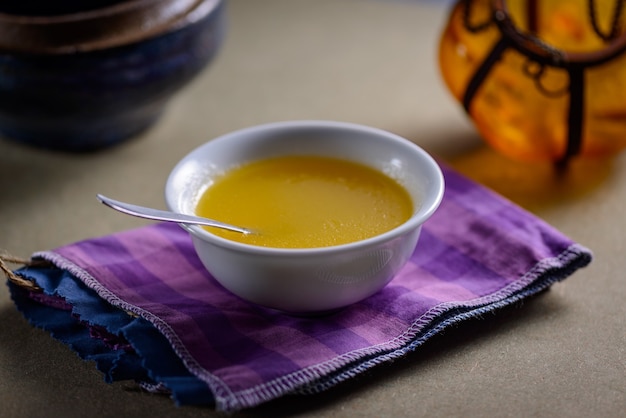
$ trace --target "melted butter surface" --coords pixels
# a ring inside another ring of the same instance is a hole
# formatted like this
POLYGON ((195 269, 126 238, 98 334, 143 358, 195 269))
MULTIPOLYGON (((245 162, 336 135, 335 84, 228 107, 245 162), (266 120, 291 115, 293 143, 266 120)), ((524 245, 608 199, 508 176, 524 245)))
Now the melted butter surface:
POLYGON ((213 233, 228 239, 259 246, 286 248, 308 248, 338 245, 365 239, 393 229, 408 220, 413 210, 412 201, 407 191, 397 182, 380 172, 366 166, 338 159, 312 156, 288 156, 257 161, 232 169, 213 183, 202 195, 196 209, 198 215, 257 230, 262 233, 248 235, 207 227, 213 233))

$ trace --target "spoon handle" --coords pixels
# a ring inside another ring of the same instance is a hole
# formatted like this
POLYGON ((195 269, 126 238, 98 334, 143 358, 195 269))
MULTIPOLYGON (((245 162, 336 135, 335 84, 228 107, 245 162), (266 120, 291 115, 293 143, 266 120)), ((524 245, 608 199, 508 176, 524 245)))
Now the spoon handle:
POLYGON ((165 221, 216 227, 246 234, 253 232, 245 228, 235 226, 214 220, 190 215, 140 206, 115 200, 97 193, 97 198, 105 205, 120 212, 130 215, 142 218, 160 221, 165 221))

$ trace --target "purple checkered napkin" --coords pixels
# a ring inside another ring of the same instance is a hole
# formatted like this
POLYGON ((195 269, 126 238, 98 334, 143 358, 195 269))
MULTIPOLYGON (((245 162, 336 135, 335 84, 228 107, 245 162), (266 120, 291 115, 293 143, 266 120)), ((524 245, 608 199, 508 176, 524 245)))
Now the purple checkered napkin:
MULTIPOLYGON (((449 169, 443 168, 447 187, 441 207, 424 226, 417 250, 410 261, 388 286, 370 298, 330 315, 319 317, 294 317, 247 303, 226 291, 207 273, 196 256, 187 233, 176 225, 157 224, 72 244, 50 251, 36 253, 33 257, 45 259, 67 272, 109 304, 149 322, 169 344, 190 375, 212 396, 217 410, 232 411, 254 406, 290 393, 315 393, 326 389, 381 363, 403 356, 446 327, 464 320, 507 305, 536 293, 565 278, 591 261, 591 251, 576 243, 528 212, 449 169)), ((176 400, 193 398, 175 383, 155 381, 150 384, 171 390, 176 400)), ((147 366, 158 363, 159 354, 135 347, 137 354, 147 366)), ((87 320, 90 325, 113 329, 92 314, 87 320)))

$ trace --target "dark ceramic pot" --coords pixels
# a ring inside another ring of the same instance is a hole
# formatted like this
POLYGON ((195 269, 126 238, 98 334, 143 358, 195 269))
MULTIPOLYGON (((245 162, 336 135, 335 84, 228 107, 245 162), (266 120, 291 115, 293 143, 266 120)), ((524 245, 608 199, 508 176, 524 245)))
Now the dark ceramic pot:
POLYGON ((48 2, 31 0, 0 7, 0 134, 8 138, 42 148, 69 151, 91 151, 111 146, 134 136, 149 127, 160 117, 170 97, 207 66, 221 45, 224 32, 224 5, 222 0, 100 0, 92 3, 88 10, 82 1, 48 2), (67 13, 71 3, 83 8, 75 13, 67 13), (37 9, 39 3, 49 5, 47 10, 37 9))

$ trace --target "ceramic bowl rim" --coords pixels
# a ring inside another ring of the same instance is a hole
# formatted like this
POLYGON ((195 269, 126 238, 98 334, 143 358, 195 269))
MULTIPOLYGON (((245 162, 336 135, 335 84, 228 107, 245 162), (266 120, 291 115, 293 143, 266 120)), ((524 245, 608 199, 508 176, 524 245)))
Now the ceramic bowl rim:
POLYGON ((102 50, 140 42, 166 34, 197 22, 217 12, 226 0, 130 0, 93 10, 49 16, 31 16, 0 13, 0 52, 11 52, 54 55, 102 50), (118 23, 115 33, 105 30, 118 23), (66 30, 73 35, 69 38, 63 34, 66 30))
POLYGON ((442 201, 445 188, 445 182, 441 168, 434 158, 418 145, 398 135, 381 129, 354 123, 323 120, 291 120, 293 121, 274 122, 248 127, 224 134, 204 143, 187 153, 174 167, 170 173, 166 182, 165 199, 170 210, 179 212, 178 208, 169 200, 169 186, 178 171, 190 160, 215 141, 226 141, 230 138, 256 131, 269 131, 279 128, 300 128, 313 127, 354 130, 372 133, 383 137, 389 141, 398 142, 411 148, 428 167, 433 176, 435 195, 429 197, 430 204, 421 206, 406 222, 384 233, 365 239, 344 244, 324 247, 304 248, 288 248, 266 247, 242 243, 228 239, 212 234, 200 226, 195 225, 179 224, 182 228, 204 242, 250 255, 292 257, 317 257, 321 255, 335 254, 369 248, 405 235, 420 227, 437 209, 442 201))

